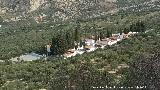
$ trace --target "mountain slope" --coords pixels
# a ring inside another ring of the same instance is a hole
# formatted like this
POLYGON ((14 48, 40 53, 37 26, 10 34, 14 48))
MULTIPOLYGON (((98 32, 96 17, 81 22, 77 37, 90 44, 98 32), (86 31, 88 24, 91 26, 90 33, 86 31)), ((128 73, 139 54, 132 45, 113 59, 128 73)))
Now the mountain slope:
POLYGON ((5 15, 4 17, 8 18, 23 17, 28 17, 28 15, 35 16, 35 17, 43 13, 47 18, 54 19, 54 21, 64 20, 76 18, 89 18, 96 17, 101 15, 105 15, 106 12, 112 9, 115 9, 116 7, 116 3, 115 5, 116 0, 111 1, 111 0, 74 0, 53 0, 55 1, 49 0, 12 0, 0 0, 1 5, 0 8, 0 13, 2 16, 5 15))

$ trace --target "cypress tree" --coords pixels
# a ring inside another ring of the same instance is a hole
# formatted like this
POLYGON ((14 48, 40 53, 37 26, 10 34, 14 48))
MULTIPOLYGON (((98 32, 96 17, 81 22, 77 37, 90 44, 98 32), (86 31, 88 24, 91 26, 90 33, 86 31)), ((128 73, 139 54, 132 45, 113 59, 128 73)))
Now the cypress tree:
POLYGON ((70 35, 69 32, 66 32, 65 34, 66 44, 67 46, 65 47, 69 48, 70 46, 70 41, 71 43, 70 39, 70 35))
POLYGON ((56 37, 53 37, 52 40, 52 45, 51 49, 52 53, 51 51, 52 55, 57 55, 58 51, 57 53, 57 46, 58 48, 57 41, 56 37))
POLYGON ((4 23, 3 22, 3 19, 0 15, 0 24, 4 23))
POLYGON ((75 30, 75 41, 79 42, 78 41, 79 37, 78 35, 79 33, 77 27, 75 30))
POLYGON ((138 32, 137 24, 135 22, 133 25, 133 30, 134 32, 138 32))
POLYGON ((145 32, 145 28, 146 30, 144 23, 142 22, 140 22, 140 23, 139 27, 140 25, 140 30, 141 32, 145 32))
POLYGON ((111 37, 112 36, 112 32, 109 30, 107 30, 107 38, 111 37))
POLYGON ((77 25, 75 29, 75 35, 74 33, 75 37, 75 41, 78 42, 79 42, 79 35, 80 37, 79 33, 80 35, 79 31, 80 27, 79 22, 77 22, 77 25))
POLYGON ((98 38, 97 34, 95 34, 95 44, 97 42, 98 38))
POLYGON ((94 36, 95 44, 98 39, 97 32, 95 28, 96 25, 94 24, 93 28, 94 30, 94 36))
POLYGON ((66 43, 68 49, 71 48, 73 48, 74 44, 73 46, 74 41, 71 33, 67 31, 65 34, 66 41, 67 45, 66 43))
POLYGON ((101 31, 100 33, 100 41, 102 41, 103 37, 103 35, 101 31))
POLYGON ((136 24, 136 32, 141 32, 140 28, 140 24, 139 20, 136 24))
POLYGON ((121 36, 123 32, 120 28, 119 32, 120 30, 120 34, 121 36))
POLYGON ((136 31, 134 29, 134 24, 131 24, 130 27, 130 31, 132 32, 136 31))

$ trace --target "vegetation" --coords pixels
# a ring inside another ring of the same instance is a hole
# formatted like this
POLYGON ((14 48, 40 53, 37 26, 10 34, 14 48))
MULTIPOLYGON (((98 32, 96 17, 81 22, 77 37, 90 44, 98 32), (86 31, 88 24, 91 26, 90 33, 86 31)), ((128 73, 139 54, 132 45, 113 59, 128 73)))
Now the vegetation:
MULTIPOLYGON (((59 22, 55 23, 49 22, 45 24, 43 23, 37 23, 33 20, 14 22, 10 22, 3 24, 3 26, 0 30, 0 59, 3 59, 4 62, 0 62, 0 90, 37 90, 41 89, 54 90, 93 90, 93 88, 111 86, 121 87, 122 86, 128 88, 132 86, 134 90, 138 89, 134 86, 147 86, 142 90, 158 90, 160 85, 159 80, 159 73, 160 41, 160 22, 159 24, 160 13, 156 11, 154 12, 151 11, 134 13, 129 8, 124 12, 121 11, 114 15, 109 15, 92 19, 80 20, 78 24, 74 21, 59 22), (139 32, 139 33, 112 46, 107 46, 103 49, 99 49, 93 52, 87 53, 73 57, 65 59, 62 57, 56 57, 53 55, 59 55, 63 54, 67 50, 74 47, 74 41, 80 42, 83 37, 89 37, 94 35, 96 41, 99 36, 102 40, 103 36, 109 37, 112 36, 112 33, 118 33, 122 34, 123 31, 126 35, 130 31, 135 32, 139 32), (53 56, 50 57, 46 60, 39 60, 31 62, 13 62, 8 59, 25 53, 34 51, 38 53, 44 54, 45 52, 44 47, 50 42, 52 42, 52 51, 53 56), (131 11, 128 13, 126 12, 131 11)), ((139 3, 143 2, 145 0, 133 0, 134 2, 139 3)), ((125 0, 126 6, 130 0, 125 0)), ((117 90, 122 90, 118 88, 117 88, 117 90)))
MULTIPOLYGON (((0 32, 0 42, 4 42, 2 43, 0 43, 0 47, 4 48, 0 50, 0 59, 5 60, 12 58, 10 57, 15 57, 25 53, 35 51, 35 52, 44 53, 44 47, 47 43, 52 42, 53 35, 54 36, 56 36, 59 31, 63 32, 68 31, 72 33, 74 33, 74 29, 75 31, 76 27, 79 28, 78 31, 81 36, 82 37, 86 37, 94 35, 96 30, 96 32, 99 36, 101 31, 106 37, 107 35, 107 30, 111 33, 118 33, 122 30, 123 31, 126 27, 128 31, 130 28, 129 28, 131 24, 134 24, 139 21, 143 22, 145 25, 146 29, 157 28, 158 28, 158 19, 155 18, 158 18, 160 16, 158 12, 154 12, 156 13, 150 13, 142 16, 130 15, 127 16, 121 19, 119 15, 107 16, 109 17, 96 18, 92 20, 84 21, 79 21, 79 26, 76 22, 68 21, 61 23, 54 23, 38 24, 32 20, 26 22, 23 21, 6 23, 6 25, 4 25, 0 32), (94 30, 91 28, 94 27, 94 30)), ((108 35, 110 36, 112 34, 108 35)))
POLYGON ((4 89, 9 89, 14 87, 16 89, 39 89, 43 88, 50 89, 65 89, 63 88, 73 89, 75 88, 79 90, 83 89, 86 90, 91 89, 91 86, 106 86, 104 85, 113 86, 125 86, 146 85, 148 89, 152 89, 151 85, 154 85, 154 88, 158 88, 157 77, 153 80, 151 78, 155 75, 154 72, 158 72, 158 68, 149 68, 151 67, 147 65, 154 65, 152 66, 157 67, 153 64, 149 62, 154 62, 157 66, 157 62, 153 60, 158 60, 158 57, 154 57, 158 55, 158 52, 154 52, 160 50, 159 46, 160 44, 159 35, 156 34, 159 32, 153 31, 155 32, 151 32, 144 34, 139 34, 129 39, 127 39, 118 44, 118 45, 110 47, 107 47, 103 50, 100 49, 94 52, 84 54, 84 55, 74 57, 66 59, 66 60, 58 58, 51 57, 48 61, 43 61, 27 62, 11 64, 6 62, 5 63, 1 63, 0 67, 1 71, 1 88, 4 89), (129 68, 118 68, 120 64, 125 64, 129 65, 129 68), (111 71, 117 69, 119 70, 115 73, 117 74, 112 74, 107 71, 111 71), (143 67, 141 70, 144 72, 139 71, 138 67, 139 68, 140 68, 143 67), (152 72, 148 71, 147 66, 152 72), (155 83, 147 83, 151 81, 150 80, 155 83), (143 80, 147 81, 143 83, 140 82, 143 82, 143 80), (146 68, 142 66, 145 64, 146 68), (144 59, 148 57, 148 60, 144 59), (118 76, 122 76, 119 79, 118 76), (147 61, 151 59, 152 61, 147 61), (142 75, 148 75, 146 76, 142 77, 144 76, 142 75), (133 82, 136 80, 137 80, 137 82, 133 82), (154 71, 151 70, 154 69, 154 71), (139 67, 136 66, 138 65, 139 67), (143 79, 138 79, 141 78, 143 79))
POLYGON ((74 37, 73 33, 71 33, 67 31, 67 32, 63 34, 61 33, 59 33, 52 38, 52 48, 51 46, 52 50, 52 55, 60 55, 64 54, 67 50, 74 47, 74 37))
POLYGON ((3 19, 0 15, 0 24, 4 23, 3 22, 3 19))
POLYGON ((130 31, 135 32, 145 32, 146 29, 144 23, 139 21, 136 23, 131 25, 130 27, 130 31))

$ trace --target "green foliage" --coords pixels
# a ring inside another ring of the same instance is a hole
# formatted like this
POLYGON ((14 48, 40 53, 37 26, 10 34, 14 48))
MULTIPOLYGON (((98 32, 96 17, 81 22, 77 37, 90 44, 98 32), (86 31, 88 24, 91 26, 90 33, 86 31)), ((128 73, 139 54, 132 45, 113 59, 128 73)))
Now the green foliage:
POLYGON ((52 47, 51 47, 53 52, 51 53, 54 55, 60 55, 64 54, 67 50, 73 48, 74 46, 74 37, 75 37, 72 31, 69 32, 67 29, 66 31, 63 32, 65 33, 60 32, 55 35, 54 36, 52 39, 52 47))
POLYGON ((86 89, 87 90, 91 89, 92 86, 105 86, 106 84, 111 86, 115 86, 119 85, 122 86, 145 85, 153 85, 157 88, 156 84, 152 83, 148 83, 150 80, 154 80, 150 82, 157 82, 157 76, 153 76, 156 71, 158 66, 157 60, 159 60, 154 56, 157 59, 151 58, 153 59, 147 59, 144 57, 149 57, 156 53, 155 52, 155 51, 159 51, 160 39, 159 41, 160 36, 157 35, 158 30, 157 32, 151 31, 153 32, 145 33, 141 33, 131 38, 127 39, 123 41, 117 46, 107 47, 104 49, 99 49, 93 52, 66 59, 51 57, 49 60, 51 61, 37 61, 33 62, 13 63, 0 63, 0 76, 1 88, 3 89, 12 87, 15 89, 20 86, 20 90, 21 88, 32 89, 41 89, 41 88, 58 90, 63 89, 66 87, 68 89, 74 89, 74 87, 80 90, 86 89), (130 66, 129 70, 128 68, 120 70, 116 74, 109 74, 108 71, 111 70, 117 69, 118 65, 125 63, 129 65, 130 66), (117 80, 116 76, 118 75, 122 75, 123 77, 117 80), (8 84, 6 84, 7 81, 15 81, 8 84), (152 79, 146 77, 151 77, 151 76, 155 77, 152 79), (137 68, 142 68, 137 70, 136 72, 137 68), (149 68, 152 67, 152 66, 156 68, 149 68), (143 62, 145 63, 147 64, 143 64, 143 62), (25 84, 22 83, 25 82, 25 84), (139 57, 141 58, 136 58, 139 57), (22 84, 17 84, 20 83, 22 84))
POLYGON ((56 35, 58 36, 52 38, 52 49, 53 53, 52 51, 53 55, 61 55, 65 53, 68 48, 67 47, 67 42, 65 38, 63 37, 65 36, 63 36, 59 34, 60 35, 56 35))
MULTIPOLYGON (((67 31, 74 34, 71 35, 73 35, 72 38, 75 34, 75 27, 77 27, 78 34, 76 38, 80 40, 79 36, 80 37, 86 37, 90 36, 95 35, 95 30, 97 35, 99 35, 101 31, 105 36, 106 38, 108 30, 112 32, 113 33, 119 33, 119 31, 121 31, 125 28, 129 28, 130 30, 130 26, 132 23, 134 24, 139 20, 143 22, 144 25, 145 23, 145 30, 148 29, 156 28, 160 25, 158 25, 159 19, 155 19, 158 18, 160 16, 158 12, 156 12, 154 13, 143 14, 139 16, 137 15, 126 15, 125 17, 121 18, 121 15, 117 14, 111 16, 109 15, 103 17, 103 19, 101 18, 89 19, 85 21, 79 21, 79 24, 71 21, 52 23, 54 22, 42 23, 38 24, 32 19, 26 20, 28 21, 22 20, 23 21, 13 22, 7 23, 7 24, 4 29, 3 27, 0 33, 0 43, 1 41, 0 46, 1 47, 3 48, 0 51, 0 59, 10 59, 11 57, 15 57, 25 53, 28 53, 33 51, 38 52, 43 54, 45 51, 44 46, 48 43, 52 41, 52 37, 58 33, 60 30, 63 34, 64 33, 67 31), (105 28, 104 30, 100 30, 99 27, 103 27, 105 28), (94 29, 90 28, 93 27, 94 27, 94 29)), ((75 40, 75 37, 72 39, 75 40)))
POLYGON ((80 28, 79 24, 78 24, 75 29, 74 35, 75 37, 75 41, 78 42, 80 41, 80 28))
POLYGON ((156 55, 150 57, 146 57, 142 55, 138 58, 134 62, 131 66, 128 71, 124 71, 126 76, 126 79, 124 81, 124 85, 127 86, 146 86, 147 89, 153 90, 153 89, 155 90, 160 88, 159 85, 160 85, 159 80, 159 74, 160 74, 159 70, 159 66, 158 64, 160 63, 159 60, 160 58, 159 53, 154 54, 156 55))
POLYGON ((108 38, 112 36, 112 32, 109 30, 107 30, 107 36, 106 34, 107 38, 108 38))
POLYGON ((72 33, 68 31, 65 33, 66 45, 67 45, 67 49, 73 48, 74 46, 74 44, 73 33, 72 33))
POLYGON ((105 73, 102 73, 94 68, 91 64, 87 63, 89 64, 81 64, 73 65, 73 64, 68 67, 61 67, 56 74, 56 76, 55 77, 59 76, 58 77, 60 78, 56 78, 52 79, 51 81, 51 85, 50 85, 52 89, 64 89, 66 86, 66 89, 74 89, 76 88, 78 90, 87 90, 92 89, 92 85, 93 86, 97 87, 96 86, 102 85, 104 86, 106 84, 111 85, 112 78, 109 74, 105 73), (60 75, 61 77, 59 77, 60 75), (69 69, 66 69, 67 68, 69 69), (71 73, 68 73, 69 72, 71 73), (91 83, 88 83, 89 82, 91 83))
POLYGON ((0 15, 0 24, 4 23, 3 22, 3 19, 0 15))
MULTIPOLYGON (((0 63, 0 89, 17 90, 36 90, 44 88, 51 90, 62 90, 65 88, 69 89, 82 90, 92 90, 91 86, 103 86, 107 85, 116 86, 125 86, 146 85, 149 87, 154 86, 152 87, 159 89, 159 82, 158 84, 159 73, 158 69, 159 65, 159 56, 156 56, 155 51, 160 51, 159 20, 159 16, 160 16, 158 12, 152 13, 140 13, 136 15, 129 14, 124 11, 123 15, 119 13, 115 15, 110 15, 94 19, 84 21, 79 23, 79 24, 74 22, 56 23, 37 24, 34 20, 30 20, 30 22, 26 22, 22 21, 18 22, 9 24, 4 28, 2 29, 0 38, 0 48, 1 46, 0 55, 0 59, 8 59, 27 52, 38 51, 42 53, 44 52, 44 47, 48 42, 52 41, 52 50, 54 55, 59 55, 64 53, 65 51, 74 46, 74 41, 79 41, 80 37, 87 37, 92 35, 99 36, 102 38, 103 34, 108 37, 113 33, 118 33, 123 31, 123 29, 126 34, 130 31, 141 32, 128 39, 126 39, 116 45, 97 50, 93 52, 75 56, 67 59, 63 59, 63 57, 49 57, 47 62, 42 60, 30 62, 20 62, 22 63, 7 61, 0 63), (118 68, 120 64, 127 64, 131 68, 120 69, 118 68), (157 29, 146 33, 141 33, 147 29, 157 29), (108 72, 114 70, 119 70, 114 74, 108 72), (102 30, 98 27, 103 27, 106 28, 102 30), (122 76, 121 78, 117 78, 117 76, 122 76), (93 29, 90 27, 94 27, 93 29)), ((128 3, 128 0, 122 1, 128 3)), ((139 3, 138 0, 136 0, 136 3, 139 3)), ((147 90, 153 89, 151 87, 147 90)))
POLYGON ((129 29, 125 28, 124 29, 123 33, 126 34, 130 33, 129 32, 129 29))
POLYGON ((130 31, 135 32, 145 32, 146 30, 146 26, 145 28, 144 22, 141 22, 139 21, 134 24, 130 25, 130 31))

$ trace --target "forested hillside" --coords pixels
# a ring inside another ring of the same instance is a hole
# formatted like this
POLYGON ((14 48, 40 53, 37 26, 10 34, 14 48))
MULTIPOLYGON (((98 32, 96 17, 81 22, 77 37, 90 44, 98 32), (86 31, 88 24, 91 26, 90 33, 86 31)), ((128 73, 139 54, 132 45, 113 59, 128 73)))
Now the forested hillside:
POLYGON ((0 90, 64 90, 98 90, 103 88, 109 90, 107 87, 112 87, 113 90, 139 90, 140 86, 144 88, 140 90, 159 90, 160 86, 159 79, 160 69, 159 71, 160 49, 160 21, 159 0, 107 0, 96 2, 84 0, 84 2, 76 1, 71 1, 73 6, 64 7, 61 3, 57 4, 62 0, 56 0, 57 2, 50 0, 37 0, 38 5, 31 2, 36 0, 23 1, 15 0, 15 3, 11 0, 0 0, 1 4, 0 9, 6 10, 3 6, 8 5, 7 8, 16 8, 13 10, 7 9, 6 16, 3 12, 0 17, 0 50, 0 90), (64 59, 60 55, 66 52, 66 50, 74 47, 74 41, 79 41, 83 38, 89 38, 92 36, 97 36, 101 38, 101 36, 111 37, 114 33, 128 33, 131 32, 138 32, 138 33, 128 38, 124 39, 116 44, 111 46, 107 46, 103 49, 98 49, 92 52, 64 59), (57 55, 52 54, 47 60, 42 59, 30 62, 25 61, 19 62, 14 62, 10 60, 13 57, 19 56, 26 53, 34 52, 40 54, 46 54, 46 50, 45 46, 51 41, 55 46, 53 50, 61 48, 55 52, 59 54, 57 55), (59 18, 65 14, 72 17, 73 13, 78 13, 76 18, 64 20, 59 18), (37 21, 36 17, 43 13, 46 17, 37 21), (16 20, 10 20, 10 18, 16 17, 20 15, 20 19, 16 20), (76 8, 72 13, 68 14, 70 11, 70 7, 76 8), (25 8, 26 12, 22 15, 21 11, 25 8), (40 6, 50 5, 45 8, 37 7, 40 6), (61 12, 55 16, 52 14, 56 12, 61 12), (54 7, 54 3, 60 7, 54 7), (13 4, 7 4, 12 1, 13 4), (31 12, 33 13, 26 13, 31 12))
POLYGON ((36 89, 36 90, 44 88, 48 90, 52 89, 59 90, 67 89, 82 90, 92 90, 92 86, 96 87, 101 86, 114 86, 118 87, 119 86, 132 87, 137 88, 134 86, 146 86, 147 89, 154 90, 159 88, 157 81, 159 72, 159 59, 160 41, 159 30, 154 30, 154 31, 146 33, 139 34, 129 39, 127 39, 115 46, 110 47, 106 47, 104 50, 100 49, 96 51, 91 53, 87 53, 83 55, 74 57, 73 58, 65 59, 59 58, 55 59, 51 57, 48 61, 41 61, 43 60, 32 62, 27 62, 11 64, 10 62, 1 63, 1 89, 9 89, 9 90, 14 88, 19 90, 24 89, 36 89))
MULTIPOLYGON (((14 23, 15 24, 8 26, 10 27, 5 27, 5 26, 1 28, 1 37, 0 41, 4 43, 0 43, 0 46, 4 48, 1 49, 0 55, 1 54, 0 58, 3 59, 9 59, 18 55, 20 55, 27 52, 38 51, 39 51, 43 50, 45 45, 52 40, 53 36, 60 32, 74 32, 75 28, 79 25, 74 21, 67 21, 69 22, 58 23, 56 23, 37 24, 33 22, 24 23, 20 22, 14 23), (27 24, 30 23, 29 25, 27 24)), ((155 13, 151 13, 140 16, 130 14, 125 16, 117 15, 102 17, 93 19, 89 19, 85 21, 79 21, 80 23, 79 32, 80 30, 81 35, 85 36, 85 34, 92 35, 93 35, 94 31, 97 30, 95 31, 106 33, 107 30, 112 31, 112 33, 119 33, 119 32, 124 30, 124 28, 129 28, 130 25, 138 21, 139 20, 143 20, 146 25, 146 29, 148 29, 157 28, 159 24, 158 25, 160 15, 159 12, 153 12, 155 13), (92 29, 90 28, 94 26, 96 28, 92 29)))

